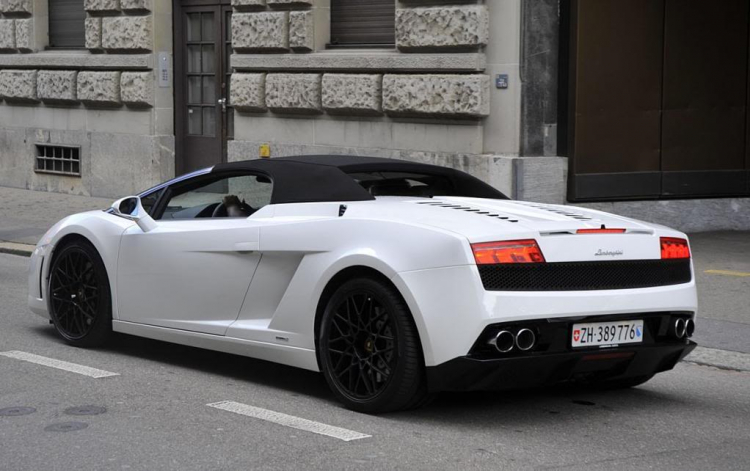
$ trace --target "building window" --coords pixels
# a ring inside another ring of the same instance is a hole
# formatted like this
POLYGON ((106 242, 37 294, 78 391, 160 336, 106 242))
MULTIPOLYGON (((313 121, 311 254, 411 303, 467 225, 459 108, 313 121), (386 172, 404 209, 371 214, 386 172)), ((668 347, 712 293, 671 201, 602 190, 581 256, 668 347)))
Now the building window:
POLYGON ((46 145, 38 144, 36 147, 36 172, 41 173, 49 173, 62 175, 81 176, 80 167, 80 147, 53 145, 46 145))
POLYGON ((395 0, 331 0, 331 47, 393 47, 395 43, 395 13, 396 9, 395 0))
POLYGON ((85 21, 86 15, 84 9, 83 0, 49 0, 49 48, 85 48, 85 21))

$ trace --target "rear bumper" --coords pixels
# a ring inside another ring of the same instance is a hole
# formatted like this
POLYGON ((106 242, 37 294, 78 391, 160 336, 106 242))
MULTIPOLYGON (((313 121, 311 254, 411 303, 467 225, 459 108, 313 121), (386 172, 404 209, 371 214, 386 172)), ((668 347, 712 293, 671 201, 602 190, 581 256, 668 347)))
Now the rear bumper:
POLYGON ((461 266, 398 273, 392 280, 403 296, 413 315, 420 335, 426 367, 435 367, 459 357, 467 356, 480 335, 490 326, 501 323, 548 322, 573 318, 589 318, 592 323, 611 316, 622 316, 627 319, 635 319, 650 313, 685 312, 694 314, 698 311, 695 281, 676 285, 634 289, 577 291, 485 291, 476 265, 461 266))
POLYGON ((427 368, 428 388, 432 391, 493 391, 539 387, 577 380, 617 380, 651 375, 671 369, 697 346, 691 340, 683 343, 657 344, 599 350, 594 351, 590 350, 559 353, 546 353, 522 357, 493 359, 479 359, 468 357, 460 357, 437 366, 427 368))

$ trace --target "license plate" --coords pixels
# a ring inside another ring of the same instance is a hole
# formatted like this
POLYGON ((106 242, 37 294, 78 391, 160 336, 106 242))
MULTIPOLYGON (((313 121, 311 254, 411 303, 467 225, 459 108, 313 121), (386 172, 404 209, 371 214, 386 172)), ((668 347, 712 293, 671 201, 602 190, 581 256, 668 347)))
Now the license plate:
POLYGON ((643 339, 643 320, 633 320, 629 321, 621 321, 594 323, 573 324, 571 343, 572 347, 611 346, 626 344, 642 343, 643 339))

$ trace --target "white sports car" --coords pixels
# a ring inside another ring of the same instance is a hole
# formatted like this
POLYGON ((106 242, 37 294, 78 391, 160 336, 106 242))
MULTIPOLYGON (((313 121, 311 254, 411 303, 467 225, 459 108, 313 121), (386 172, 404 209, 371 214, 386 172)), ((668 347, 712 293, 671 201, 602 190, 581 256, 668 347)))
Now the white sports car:
POLYGON ((697 299, 689 246, 685 234, 663 227, 588 209, 514 201, 478 179, 452 169, 397 160, 339 156, 307 156, 228 163, 180 177, 135 196, 122 199, 107 210, 82 213, 65 218, 47 232, 31 257, 28 303, 32 311, 49 319, 66 342, 79 346, 103 345, 112 331, 253 357, 322 372, 335 395, 349 408, 372 413, 417 407, 437 390, 494 390, 538 386, 570 381, 606 387, 633 387, 672 367, 696 346, 692 340, 697 299))

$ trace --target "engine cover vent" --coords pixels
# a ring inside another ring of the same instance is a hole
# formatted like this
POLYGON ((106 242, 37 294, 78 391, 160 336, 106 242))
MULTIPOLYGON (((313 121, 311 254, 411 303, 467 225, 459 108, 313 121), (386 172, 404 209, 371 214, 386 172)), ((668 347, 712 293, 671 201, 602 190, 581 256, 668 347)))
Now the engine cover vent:
POLYGON ((501 220, 512 223, 518 223, 518 219, 513 219, 507 216, 503 216, 499 214, 479 209, 464 205, 448 203, 437 201, 426 201, 422 202, 416 202, 416 204, 438 207, 442 207, 448 209, 458 210, 492 218, 501 220))
POLYGON ((546 206, 537 204, 529 203, 517 202, 517 203, 533 208, 543 210, 564 216, 577 220, 582 221, 590 221, 594 220, 593 218, 580 213, 571 212, 566 210, 546 206))

